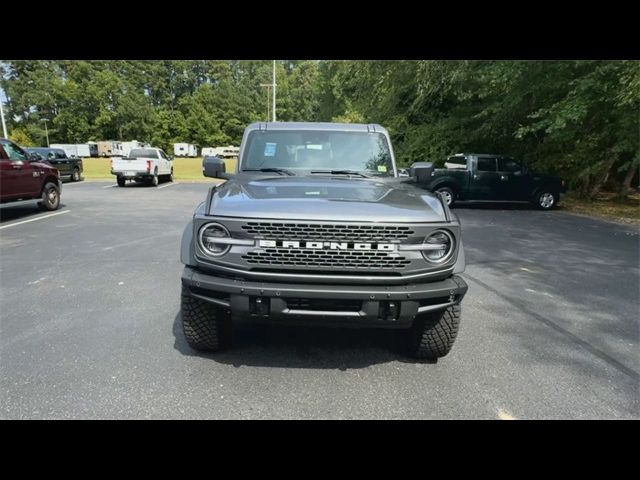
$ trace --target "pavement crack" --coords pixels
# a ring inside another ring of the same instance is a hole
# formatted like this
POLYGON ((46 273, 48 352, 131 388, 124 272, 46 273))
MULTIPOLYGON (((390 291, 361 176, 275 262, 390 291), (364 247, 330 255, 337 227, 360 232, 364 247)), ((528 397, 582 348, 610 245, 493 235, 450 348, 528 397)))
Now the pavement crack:
POLYGON ((493 287, 465 272, 464 276, 475 283, 486 289, 505 301, 513 305, 540 322, 566 337, 572 342, 580 346, 589 352, 602 360, 617 370, 625 374, 635 380, 640 382, 640 373, 625 365, 608 354, 589 343, 553 321, 531 310, 523 303, 508 297, 493 287))

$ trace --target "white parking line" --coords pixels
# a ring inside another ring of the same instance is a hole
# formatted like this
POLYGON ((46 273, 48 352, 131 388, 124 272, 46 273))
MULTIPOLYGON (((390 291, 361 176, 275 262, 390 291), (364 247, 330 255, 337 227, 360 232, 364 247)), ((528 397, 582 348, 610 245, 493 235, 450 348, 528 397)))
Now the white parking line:
POLYGON ((160 189, 169 187, 173 185, 177 185, 179 183, 173 182, 160 186, 158 186, 157 189, 160 189))
POLYGON ((105 189, 106 188, 112 188, 117 186, 117 184, 113 184, 113 185, 102 186, 101 188, 105 189))
POLYGON ((66 210, 62 211, 49 214, 26 220, 14 223, 7 225, 0 226, 0 230, 27 223, 36 221, 55 216, 64 214, 70 212, 70 210, 66 210))

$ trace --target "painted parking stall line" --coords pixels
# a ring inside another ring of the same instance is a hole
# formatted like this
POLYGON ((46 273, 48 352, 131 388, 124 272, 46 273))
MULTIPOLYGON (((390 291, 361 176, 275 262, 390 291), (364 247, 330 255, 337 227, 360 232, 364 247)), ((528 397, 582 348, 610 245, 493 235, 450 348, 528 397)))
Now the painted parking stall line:
POLYGON ((0 230, 20 225, 41 220, 55 216, 65 214, 70 212, 70 210, 66 210, 62 211, 49 214, 26 220, 14 223, 7 225, 0 226, 0 230))
POLYGON ((159 186, 155 189, 161 189, 169 187, 174 185, 178 185, 179 183, 172 182, 161 186, 159 186))

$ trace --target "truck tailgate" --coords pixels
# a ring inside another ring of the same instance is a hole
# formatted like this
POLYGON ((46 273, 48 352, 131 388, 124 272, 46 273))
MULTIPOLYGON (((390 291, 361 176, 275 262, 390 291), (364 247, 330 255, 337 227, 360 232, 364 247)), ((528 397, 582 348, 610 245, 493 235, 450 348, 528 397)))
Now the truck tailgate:
POLYGON ((153 159, 137 158, 136 159, 120 158, 117 157, 113 159, 112 169, 114 173, 115 172, 121 173, 128 172, 148 172, 148 165, 147 160, 153 161, 153 159))

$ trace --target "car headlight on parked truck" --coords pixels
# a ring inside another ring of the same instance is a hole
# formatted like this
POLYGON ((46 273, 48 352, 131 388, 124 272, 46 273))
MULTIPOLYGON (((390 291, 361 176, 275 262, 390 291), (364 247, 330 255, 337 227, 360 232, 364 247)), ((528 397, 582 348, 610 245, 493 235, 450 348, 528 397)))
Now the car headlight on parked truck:
POLYGON ((422 252, 425 259, 430 262, 436 264, 440 264, 445 262, 452 256, 455 246, 455 241, 452 234, 445 230, 436 230, 427 236, 424 242, 424 248, 422 252))
POLYGON ((199 245, 203 252, 208 255, 214 257, 218 257, 227 253, 231 247, 229 243, 224 241, 224 239, 229 239, 230 235, 226 227, 217 223, 207 223, 201 227, 198 235, 199 245))

